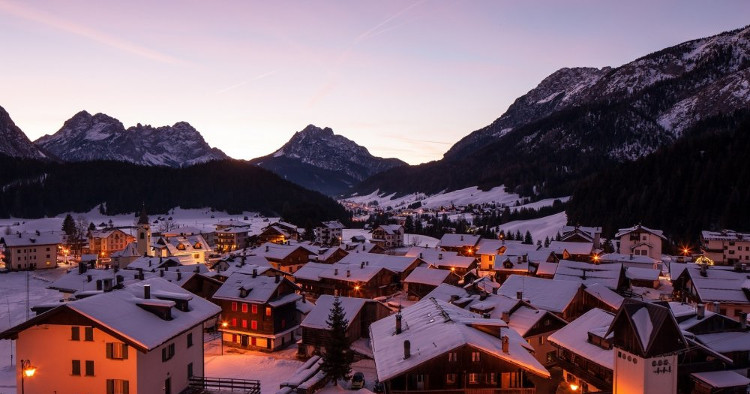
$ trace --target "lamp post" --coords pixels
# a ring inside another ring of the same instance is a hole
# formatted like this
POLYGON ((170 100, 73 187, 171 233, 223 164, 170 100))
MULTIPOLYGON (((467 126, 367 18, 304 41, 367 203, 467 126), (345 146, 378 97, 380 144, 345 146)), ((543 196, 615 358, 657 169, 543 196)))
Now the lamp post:
POLYGON ((30 378, 34 376, 36 368, 32 366, 30 360, 26 359, 27 360, 20 360, 21 366, 21 382, 22 394, 25 394, 25 376, 30 378))

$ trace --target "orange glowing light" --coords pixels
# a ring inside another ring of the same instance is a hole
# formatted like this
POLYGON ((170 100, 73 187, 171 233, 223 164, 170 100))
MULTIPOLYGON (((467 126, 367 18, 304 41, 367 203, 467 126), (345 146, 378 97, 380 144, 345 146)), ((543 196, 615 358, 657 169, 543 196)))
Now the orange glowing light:
POLYGON ((223 328, 229 327, 228 326, 228 322, 224 321, 226 322, 222 322, 221 325, 223 328))
POLYGON ((360 290, 360 286, 359 285, 355 285, 354 288, 355 291, 359 291, 360 290))
POLYGON ((571 383, 570 386, 571 391, 577 391, 579 387, 577 384, 575 384, 571 383))
POLYGON ((36 369, 35 367, 30 367, 32 366, 28 367, 23 371, 25 376, 28 377, 33 377, 35 373, 36 369))

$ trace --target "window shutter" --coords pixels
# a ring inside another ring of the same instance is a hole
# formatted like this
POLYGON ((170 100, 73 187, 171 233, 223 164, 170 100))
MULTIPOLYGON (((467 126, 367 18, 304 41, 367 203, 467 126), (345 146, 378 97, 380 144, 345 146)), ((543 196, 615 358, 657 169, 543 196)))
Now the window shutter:
POLYGON ((113 348, 114 344, 112 343, 106 343, 106 356, 108 359, 112 359, 113 357, 113 348))
POLYGON ((107 394, 114 394, 114 379, 107 379, 106 383, 107 389, 107 394))
POLYGON ((123 381, 123 394, 129 394, 129 382, 130 381, 127 380, 123 381))
POLYGON ((163 362, 167 360, 167 348, 165 347, 166 348, 162 348, 162 360, 163 362))
POLYGON ((128 347, 130 347, 126 344, 123 344, 122 347, 122 358, 124 359, 128 359, 128 347))

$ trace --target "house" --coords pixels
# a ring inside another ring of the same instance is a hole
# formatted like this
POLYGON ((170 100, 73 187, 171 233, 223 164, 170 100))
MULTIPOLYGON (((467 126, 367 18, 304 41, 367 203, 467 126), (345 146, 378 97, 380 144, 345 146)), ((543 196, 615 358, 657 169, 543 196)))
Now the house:
POLYGON ((378 244, 385 249, 390 249, 404 246, 404 227, 397 224, 393 224, 391 225, 381 225, 375 228, 372 233, 372 242, 378 244))
POLYGON ((295 241, 299 241, 299 230, 295 225, 280 221, 271 224, 262 229, 262 231, 258 237, 260 243, 267 243, 284 244, 291 240, 295 241))
POLYGON ((601 240, 602 227, 588 227, 575 225, 577 226, 565 226, 560 230, 561 236, 561 241, 568 242, 579 242, 592 243, 595 250, 596 249, 602 249, 601 240))
POLYGON ((658 261, 662 261, 662 245, 666 238, 661 230, 656 230, 648 228, 639 224, 633 227, 621 229, 614 236, 619 239, 619 253, 628 255, 631 254, 650 257, 658 261))
MULTIPOLYGON (((323 295, 317 299, 314 307, 301 323, 302 337, 298 345, 298 355, 305 357, 324 353, 325 345, 331 341, 331 330, 327 323, 328 319, 335 297, 328 295, 323 295)), ((391 313, 390 309, 379 302, 368 299, 349 297, 338 297, 344 312, 344 316, 347 321, 345 336, 349 345, 361 338, 369 338, 369 328, 370 324, 387 316, 391 313)))
POLYGON ((100 292, 114 288, 121 288, 128 274, 110 269, 90 269, 88 265, 84 264, 79 264, 76 269, 70 270, 64 275, 52 282, 47 288, 57 290, 63 294, 65 300, 80 294, 90 294, 93 292, 100 292))
POLYGON ((423 392, 439 392, 466 393, 476 390, 515 390, 526 393, 535 393, 533 379, 546 379, 550 377, 549 371, 533 357, 531 347, 519 334, 500 319, 485 319, 480 315, 436 299, 424 299, 413 305, 405 308, 399 313, 374 322, 370 327, 371 342, 378 380, 384 384, 388 393, 423 392))
POLYGON ((440 248, 446 251, 450 251, 455 252, 463 256, 474 256, 477 250, 477 246, 481 238, 480 236, 468 234, 453 234, 447 233, 441 238, 437 245, 440 248))
POLYGON ((337 246, 338 247, 331 247, 321 253, 317 257, 317 261, 331 264, 339 261, 349 254, 347 250, 337 246))
POLYGON ((136 242, 130 242, 124 249, 111 253, 110 256, 111 261, 110 262, 112 266, 116 266, 119 268, 124 268, 139 257, 143 257, 143 255, 138 253, 137 244, 136 242))
POLYGON ((79 392, 102 393, 177 393, 187 389, 190 376, 204 376, 203 325, 220 314, 220 308, 208 301, 194 296, 177 286, 156 277, 122 289, 109 291, 71 302, 62 303, 20 324, 0 333, 0 339, 16 339, 18 377, 17 387, 21 387, 21 360, 27 360, 37 373, 34 378, 26 378, 24 384, 26 393, 60 393, 79 392))
POLYGON ((628 280, 631 287, 645 287, 655 289, 660 288, 660 271, 656 269, 650 268, 629 267, 625 271, 625 276, 628 280))
POLYGON ((287 273, 292 274, 301 268, 309 261, 315 257, 315 253, 307 247, 297 244, 288 243, 286 244, 279 244, 268 242, 250 251, 251 254, 265 258, 272 267, 280 271, 287 273))
POLYGON ((215 250, 220 253, 225 253, 248 247, 250 243, 250 225, 246 223, 237 221, 225 221, 217 224, 213 236, 215 250))
POLYGON ((213 301, 221 307, 221 325, 222 341, 229 346, 273 352, 296 342, 295 333, 299 325, 296 302, 303 297, 297 293, 298 288, 295 284, 279 275, 269 276, 255 274, 233 273, 213 295, 213 301))
POLYGON ((602 284, 594 283, 585 286, 583 296, 583 304, 588 308, 596 308, 604 310, 611 313, 616 313, 624 301, 624 297, 602 284))
POLYGON ((647 255, 624 254, 618 253, 611 253, 599 255, 599 263, 603 264, 614 263, 621 264, 625 267, 646 268, 656 269, 661 271, 663 267, 661 259, 654 259, 647 255))
POLYGON ((553 251, 553 252, 559 260, 591 261, 595 251, 593 242, 577 242, 551 241, 549 247, 549 249, 553 251))
POLYGON ((477 244, 477 250, 474 252, 479 261, 479 268, 482 270, 493 270, 495 262, 495 255, 502 255, 502 254, 507 246, 505 245, 512 243, 521 243, 521 241, 507 241, 503 239, 489 239, 481 238, 477 244))
POLYGON ((136 241, 137 238, 117 228, 109 228, 109 229, 89 231, 88 235, 89 251, 91 254, 95 254, 100 257, 106 258, 110 257, 112 253, 125 249, 128 244, 136 241))
POLYGON ((412 247, 406 252, 405 256, 409 257, 418 258, 431 266, 439 269, 448 270, 462 277, 479 266, 476 258, 464 256, 452 251, 445 251, 432 248, 412 247))
POLYGON ((449 270, 431 268, 429 267, 416 267, 404 281, 404 289, 407 293, 409 298, 418 300, 422 298, 432 291, 442 283, 457 284, 459 280, 459 276, 449 270))
POLYGON ((212 249, 201 235, 192 235, 188 236, 166 237, 165 236, 159 237, 152 245, 153 255, 161 257, 171 257, 190 256, 194 263, 204 264, 208 263, 209 256, 212 252, 212 249))
POLYGON ((342 234, 344 226, 338 221, 326 221, 314 229, 315 235, 315 243, 322 245, 341 245, 342 241, 342 234))
POLYGON ((624 288, 626 282, 623 270, 622 265, 618 264, 594 264, 583 262, 566 260, 562 260, 558 263, 554 278, 556 280, 564 280, 575 281, 585 285, 598 284, 604 285, 615 291, 624 288))
POLYGON ((723 230, 721 231, 702 231, 700 240, 702 253, 719 265, 733 265, 736 263, 750 263, 750 234, 737 232, 732 230, 723 230))
POLYGON ((729 267, 701 265, 688 263, 673 282, 674 294, 674 299, 681 300, 695 304, 701 304, 713 306, 716 311, 722 314, 738 320, 742 313, 750 313, 750 307, 750 270, 735 269, 729 267))
POLYGON ((310 262, 294 273, 294 278, 302 290, 314 297, 325 295, 365 298, 373 298, 391 295, 402 289, 399 274, 381 266, 369 265, 365 262, 358 266, 337 263, 329 264, 310 262))
POLYGON ((0 238, 0 245, 4 250, 5 261, 6 269, 11 270, 42 269, 57 267, 57 252, 61 239, 60 235, 50 232, 38 232, 33 233, 20 233, 4 235, 0 238))
POLYGON ((570 321, 581 314, 584 310, 582 288, 581 283, 574 281, 545 279, 527 276, 512 275, 498 288, 498 294, 522 300, 537 308, 549 311, 566 320, 570 321))

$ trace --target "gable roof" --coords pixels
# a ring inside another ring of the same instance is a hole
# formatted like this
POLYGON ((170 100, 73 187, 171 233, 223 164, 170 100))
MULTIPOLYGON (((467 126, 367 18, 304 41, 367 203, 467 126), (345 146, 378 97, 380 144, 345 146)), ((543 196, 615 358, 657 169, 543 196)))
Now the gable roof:
POLYGON ((683 336, 678 324, 669 307, 661 305, 639 301, 632 299, 625 299, 606 334, 614 333, 614 344, 627 351, 642 357, 647 358, 684 350, 687 346, 687 342, 683 336))
POLYGON ((516 275, 510 275, 498 290, 498 294, 504 295, 511 298, 516 298, 517 292, 523 292, 523 299, 528 301, 533 306, 556 313, 562 313, 578 294, 581 284, 573 281, 556 280, 516 275))
POLYGON ((60 234, 53 232, 20 233, 4 235, 0 238, 0 244, 3 244, 8 247, 36 246, 60 244, 62 239, 60 234))
POLYGON ((468 234, 453 234, 447 233, 441 238, 437 245, 439 247, 450 247, 454 248, 467 247, 472 247, 476 246, 481 238, 480 236, 468 234))
POLYGON ((619 229, 617 233, 615 234, 615 238, 619 238, 630 233, 635 232, 647 232, 657 236, 665 240, 667 239, 663 234, 663 230, 657 230, 646 227, 639 224, 632 227, 619 229))
POLYGON ((588 337, 589 332, 594 332, 600 335, 608 330, 614 319, 614 315, 601 309, 593 308, 554 333, 549 336, 548 340, 555 345, 569 350, 593 362, 611 370, 614 368, 614 349, 606 349, 589 342, 588 337))
POLYGON ((573 242, 557 241, 553 241, 549 243, 549 247, 555 254, 562 255, 566 250, 569 254, 576 255, 590 255, 593 251, 593 243, 589 242, 573 242))
POLYGON ((436 286, 444 282, 451 275, 451 271, 448 270, 436 269, 425 267, 416 267, 404 281, 405 283, 424 284, 436 286))
MULTIPOLYGON (((330 295, 322 295, 317 299, 314 307, 303 321, 300 326, 315 329, 329 329, 327 322, 335 297, 330 295)), ((344 316, 347 320, 347 328, 351 324, 354 319, 367 302, 376 302, 368 299, 350 297, 339 297, 342 308, 344 312, 344 316)))
POLYGON ((622 265, 614 263, 608 264, 593 264, 589 263, 565 260, 561 260, 558 264, 555 274, 554 279, 559 280, 574 281, 588 285, 591 285, 596 283, 604 285, 611 289, 616 290, 621 282, 622 272, 622 265))
POLYGON ((293 288, 297 287, 287 279, 279 276, 254 275, 237 272, 231 274, 218 290, 214 293, 213 298, 223 300, 247 302, 264 304, 269 303, 284 304, 298 300, 302 297, 294 292, 283 294, 279 288, 285 283, 293 288))

